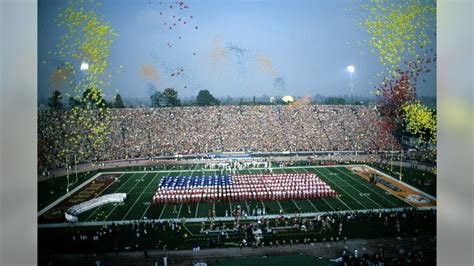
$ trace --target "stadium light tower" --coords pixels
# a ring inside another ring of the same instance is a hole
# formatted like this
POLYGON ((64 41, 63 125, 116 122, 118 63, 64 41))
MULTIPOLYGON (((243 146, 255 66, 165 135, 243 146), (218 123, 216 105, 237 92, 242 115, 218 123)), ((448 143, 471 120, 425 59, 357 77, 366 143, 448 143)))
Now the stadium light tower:
POLYGON ((351 103, 353 103, 353 87, 352 74, 355 70, 355 67, 353 65, 349 65, 348 67, 347 65, 347 70, 349 71, 350 75, 350 83, 351 99, 351 103))

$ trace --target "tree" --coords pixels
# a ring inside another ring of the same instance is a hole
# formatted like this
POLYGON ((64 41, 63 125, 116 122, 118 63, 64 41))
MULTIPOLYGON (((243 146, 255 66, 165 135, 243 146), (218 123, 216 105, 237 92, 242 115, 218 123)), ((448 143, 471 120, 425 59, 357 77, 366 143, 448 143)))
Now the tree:
POLYGON ((107 106, 107 104, 98 90, 94 88, 87 88, 83 93, 83 99, 82 97, 83 102, 86 106, 90 105, 90 108, 103 108, 107 106))
POLYGON ((157 91, 154 84, 152 83, 147 83, 146 88, 147 86, 147 88, 146 92, 148 96, 150 96, 154 94, 156 91, 157 93, 157 91))
POLYGON ((329 97, 325 99, 324 104, 333 105, 343 105, 345 104, 345 100, 343 98, 337 97, 329 97))
POLYGON ((165 106, 171 107, 176 106, 180 106, 181 104, 181 103, 178 97, 178 92, 172 88, 168 88, 164 90, 163 95, 165 102, 165 106))
POLYGON ((200 90, 197 96, 197 105, 202 106, 208 106, 219 105, 220 103, 220 101, 213 96, 208 90, 200 90))
POLYGON ((150 96, 151 102, 151 107, 161 107, 163 105, 164 97, 162 93, 158 91, 156 91, 150 96))
POLYGON ((51 98, 49 98, 49 104, 48 102, 49 107, 56 110, 61 109, 62 109, 63 105, 62 104, 62 97, 60 92, 58 91, 54 91, 51 98))
POLYGON ((73 97, 70 97, 69 100, 69 107, 72 108, 76 107, 81 106, 81 102, 77 99, 73 97))
POLYGON ((114 97, 113 108, 125 108, 125 105, 123 103, 122 98, 120 94, 118 94, 114 97))

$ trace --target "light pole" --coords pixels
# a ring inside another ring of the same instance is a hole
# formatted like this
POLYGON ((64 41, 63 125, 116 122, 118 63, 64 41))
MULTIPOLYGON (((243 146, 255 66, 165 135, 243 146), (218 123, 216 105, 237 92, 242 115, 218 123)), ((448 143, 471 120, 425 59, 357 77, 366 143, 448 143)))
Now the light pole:
POLYGON ((351 99, 351 103, 353 103, 353 87, 352 74, 355 70, 355 67, 353 65, 349 65, 348 67, 347 65, 347 70, 349 71, 350 75, 350 83, 351 99))

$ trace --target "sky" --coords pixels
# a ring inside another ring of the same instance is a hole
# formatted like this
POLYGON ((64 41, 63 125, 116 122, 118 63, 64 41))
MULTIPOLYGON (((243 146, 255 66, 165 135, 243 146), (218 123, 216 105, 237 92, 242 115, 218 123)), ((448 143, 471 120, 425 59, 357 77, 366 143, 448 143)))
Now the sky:
MULTIPOLYGON (((119 36, 115 38, 109 60, 109 67, 116 70, 122 64, 122 72, 112 75, 111 84, 105 90, 106 98, 118 92, 125 98, 135 98, 148 97, 147 91, 151 87, 161 91, 169 87, 176 89, 180 97, 196 96, 199 90, 207 89, 216 97, 247 97, 267 95, 277 95, 310 96, 318 94, 330 96, 348 95, 350 91, 350 75, 346 68, 349 64, 356 66, 353 75, 354 95, 369 96, 372 89, 368 82, 381 82, 372 77, 383 70, 376 55, 369 53, 370 48, 362 41, 370 37, 365 31, 357 27, 354 19, 360 11, 360 2, 336 0, 317 1, 299 0, 239 0, 208 0, 186 1, 187 8, 180 11, 174 1, 140 0, 102 0, 102 6, 93 8, 108 21, 119 36), (156 72, 159 78, 143 74, 144 65, 156 72)), ((63 30, 54 22, 61 8, 66 7, 66 0, 38 0, 38 98, 47 98, 56 88, 51 78, 56 68, 55 61, 48 52, 55 49, 63 30)), ((420 96, 436 96, 436 70, 424 75, 425 83, 419 82, 417 89, 420 96)), ((432 39, 434 49, 436 40, 432 39)))

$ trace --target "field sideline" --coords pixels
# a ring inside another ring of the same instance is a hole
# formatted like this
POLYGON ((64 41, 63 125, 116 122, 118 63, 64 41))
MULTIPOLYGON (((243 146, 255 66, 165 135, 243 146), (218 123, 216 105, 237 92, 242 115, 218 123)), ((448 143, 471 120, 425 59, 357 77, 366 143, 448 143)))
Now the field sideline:
MULTIPOLYGON (((132 220, 153 219, 209 218, 209 210, 215 210, 217 217, 225 218, 227 209, 229 216, 232 210, 238 205, 251 214, 253 209, 266 207, 269 215, 279 215, 281 210, 286 214, 331 212, 336 211, 344 211, 382 209, 393 209, 411 207, 409 203, 375 185, 368 182, 344 166, 331 166, 317 167, 310 166, 302 167, 273 168, 273 173, 315 173, 338 193, 340 197, 334 198, 256 201, 201 202, 197 203, 162 204, 157 205, 149 204, 162 177, 167 176, 188 176, 205 174, 210 175, 221 174, 220 170, 204 170, 200 169, 188 170, 172 170, 133 172, 125 172, 105 189, 95 197, 111 193, 127 193, 127 198, 123 204, 107 204, 80 214, 78 218, 80 223, 95 222, 126 221, 132 220)), ((263 169, 256 168, 237 172, 241 174, 256 174, 263 173, 263 169)))

